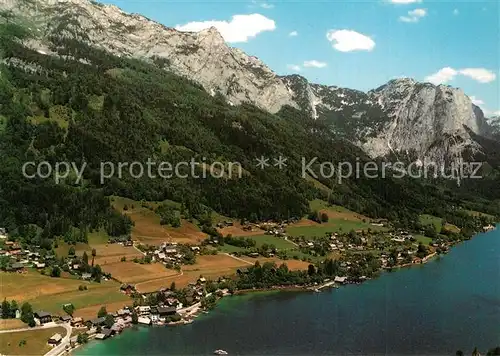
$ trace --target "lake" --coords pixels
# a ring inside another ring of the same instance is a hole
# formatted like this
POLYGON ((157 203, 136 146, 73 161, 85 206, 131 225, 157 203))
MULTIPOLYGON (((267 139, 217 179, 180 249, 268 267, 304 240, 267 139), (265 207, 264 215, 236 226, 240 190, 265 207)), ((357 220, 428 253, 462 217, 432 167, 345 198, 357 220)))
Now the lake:
POLYGON ((128 330, 113 339, 102 342, 93 342, 76 351, 75 355, 209 355, 216 349, 224 349, 231 355, 410 355, 454 355, 458 348, 470 354, 476 345, 482 351, 500 345, 500 229, 477 236, 451 249, 449 253, 424 265, 382 274, 380 278, 358 285, 347 286, 319 293, 297 292, 281 292, 259 293, 223 298, 214 310, 196 320, 193 324, 177 327, 140 327, 128 330))

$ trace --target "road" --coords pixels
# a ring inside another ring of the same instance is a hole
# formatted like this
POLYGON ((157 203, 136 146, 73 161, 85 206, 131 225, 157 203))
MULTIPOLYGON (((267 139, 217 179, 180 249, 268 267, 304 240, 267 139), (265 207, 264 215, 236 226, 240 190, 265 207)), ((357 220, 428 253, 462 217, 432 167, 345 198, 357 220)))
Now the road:
POLYGON ((48 323, 41 326, 32 327, 20 328, 14 329, 2 330, 1 329, 0 334, 7 333, 21 332, 26 331, 30 331, 37 330, 54 328, 59 327, 65 327, 60 324, 58 324, 51 322, 52 323, 48 323))
POLYGON ((250 262, 235 256, 228 253, 223 253, 226 255, 241 262, 245 262, 243 263, 250 265, 254 265, 254 263, 250 262))
POLYGON ((65 328, 67 332, 66 334, 61 341, 61 343, 55 347, 45 354, 45 356, 57 356, 63 353, 66 349, 66 347, 70 345, 70 340, 72 332, 72 328, 70 324, 66 323, 61 323, 63 324, 57 324, 57 326, 60 326, 65 328))

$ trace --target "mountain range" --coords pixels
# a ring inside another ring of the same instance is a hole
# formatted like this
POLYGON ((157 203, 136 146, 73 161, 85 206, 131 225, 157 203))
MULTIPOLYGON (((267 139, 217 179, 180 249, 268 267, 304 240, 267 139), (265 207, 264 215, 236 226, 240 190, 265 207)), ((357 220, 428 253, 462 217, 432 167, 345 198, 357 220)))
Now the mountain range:
POLYGON ((38 36, 27 45, 50 56, 51 38, 70 37, 120 56, 126 56, 160 63, 164 69, 183 76, 201 84, 211 95, 222 94, 230 105, 250 103, 271 113, 276 113, 286 105, 308 112, 312 120, 325 120, 334 132, 360 147, 372 158, 394 156, 409 158, 428 159, 441 164, 487 155, 485 148, 474 138, 478 136, 498 140, 498 118, 487 119, 481 111, 462 90, 443 85, 436 86, 429 83, 420 83, 408 78, 392 80, 386 84, 367 93, 350 89, 311 83, 300 75, 279 76, 257 58, 227 45, 219 32, 214 27, 195 33, 177 31, 137 14, 129 14, 112 5, 106 5, 86 0, 15 0, 7 3, 7 9, 26 19, 37 29, 38 36))

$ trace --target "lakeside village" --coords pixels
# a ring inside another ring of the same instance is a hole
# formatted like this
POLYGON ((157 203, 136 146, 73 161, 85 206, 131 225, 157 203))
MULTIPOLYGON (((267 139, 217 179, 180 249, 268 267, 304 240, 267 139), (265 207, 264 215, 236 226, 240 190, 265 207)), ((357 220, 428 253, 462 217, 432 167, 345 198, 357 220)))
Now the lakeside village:
MULTIPOLYGON (((238 269, 235 274, 212 280, 202 277, 202 270, 198 279, 189 283, 187 287, 178 289, 173 281, 170 286, 151 293, 139 293, 133 284, 122 284, 119 290, 131 298, 133 303, 109 314, 103 306, 93 319, 86 320, 73 316, 75 309, 71 303, 62 306, 65 315, 56 315, 40 310, 33 310, 30 304, 4 301, 0 312, 3 318, 17 318, 31 326, 43 325, 56 322, 70 325, 78 333, 66 337, 56 334, 47 340, 48 344, 55 347, 63 345, 66 351, 91 339, 104 340, 135 324, 148 325, 178 325, 192 322, 196 316, 214 307, 218 299, 229 295, 255 290, 278 289, 304 289, 318 292, 323 288, 361 282, 376 277, 379 271, 424 263, 434 256, 447 252, 452 245, 467 238, 456 232, 438 234, 434 232, 418 231, 423 234, 432 235, 426 245, 415 233, 393 227, 386 221, 371 222, 373 229, 345 232, 328 233, 319 237, 291 236, 286 233, 287 225, 294 221, 277 223, 270 222, 258 224, 244 223, 241 228, 249 232, 261 231, 266 235, 274 236, 287 241, 296 246, 294 252, 279 249, 271 244, 256 245, 255 238, 223 236, 214 227, 207 239, 198 246, 165 241, 158 246, 140 245, 128 238, 108 240, 109 244, 116 243, 143 251, 143 258, 135 258, 133 262, 142 264, 161 263, 167 268, 181 271, 183 265, 195 264, 197 256, 210 254, 225 253, 235 258, 256 258, 255 264, 249 263, 248 269, 238 269), (287 259, 302 260, 310 263, 307 270, 290 270, 286 264, 287 259), (261 263, 257 260, 260 256, 267 258, 277 258, 285 263, 278 265, 274 262, 261 263), (240 249, 229 254, 222 249, 226 244, 240 249)), ((94 252, 90 261, 86 253, 78 257, 71 247, 68 256, 62 257, 39 246, 24 247, 17 241, 11 241, 5 229, 0 228, 0 269, 6 272, 23 274, 32 269, 55 278, 60 277, 62 270, 81 280, 98 282, 115 278, 94 264, 94 252)), ((218 229, 233 225, 231 220, 217 224, 218 229)), ((494 230, 493 222, 479 229, 486 231, 494 230)), ((81 290, 87 288, 82 284, 81 290)))

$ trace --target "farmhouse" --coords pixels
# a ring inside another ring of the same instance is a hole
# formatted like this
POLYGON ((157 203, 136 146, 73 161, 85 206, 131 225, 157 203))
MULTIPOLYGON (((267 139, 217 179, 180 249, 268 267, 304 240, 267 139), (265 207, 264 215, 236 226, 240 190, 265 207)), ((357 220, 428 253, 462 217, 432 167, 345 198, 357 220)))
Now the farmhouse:
POLYGON ((105 328, 104 327, 101 331, 101 333, 96 334, 95 337, 98 340, 104 340, 112 336, 113 332, 112 330, 105 328))
POLYGON ((339 283, 343 284, 346 283, 347 277, 342 277, 336 276, 334 280, 335 283, 339 283))
POLYGON ((105 317, 98 317, 100 318, 93 319, 90 321, 93 326, 99 326, 104 324, 105 322, 105 317))
POLYGON ((34 265, 37 269, 41 269, 46 267, 46 264, 44 263, 39 262, 35 262, 34 265))
POLYGON ((72 317, 70 316, 66 316, 68 315, 60 317, 60 320, 63 322, 70 322, 72 321, 72 317))
POLYGON ((76 317, 72 319, 70 323, 72 327, 78 327, 82 325, 83 323, 83 318, 79 317, 76 317))
POLYGON ((176 308, 170 307, 157 307, 158 313, 161 317, 170 315, 174 315, 176 312, 176 308))
POLYGON ((134 292, 134 286, 130 284, 123 284, 120 286, 120 290, 125 293, 128 294, 130 294, 134 292))
POLYGON ((139 315, 146 315, 150 313, 151 311, 151 307, 149 306, 138 306, 136 309, 139 315))
POLYGON ((62 338, 62 337, 59 333, 55 333, 50 339, 49 337, 48 344, 51 345, 57 345, 61 342, 62 338))
POLYGON ((138 317, 138 322, 139 324, 150 325, 151 323, 151 319, 147 317, 138 317))
POLYGON ((50 314, 46 312, 42 311, 38 311, 34 313, 34 317, 39 320, 40 324, 44 324, 47 323, 52 322, 52 318, 50 314))
POLYGON ((126 316, 124 315, 129 315, 131 314, 130 310, 126 309, 120 309, 117 311, 117 315, 121 317, 126 316))
POLYGON ((7 266, 7 271, 12 271, 20 273, 22 273, 26 272, 26 270, 23 264, 18 262, 11 264, 8 268, 7 266))

